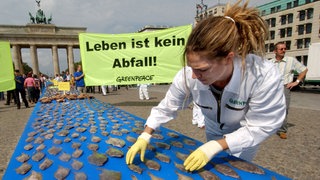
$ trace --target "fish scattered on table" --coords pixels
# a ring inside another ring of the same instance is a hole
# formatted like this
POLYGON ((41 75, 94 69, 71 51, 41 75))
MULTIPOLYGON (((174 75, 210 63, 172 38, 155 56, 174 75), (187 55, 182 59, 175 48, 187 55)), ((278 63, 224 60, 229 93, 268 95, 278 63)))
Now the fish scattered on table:
POLYGON ((175 172, 178 176, 178 180, 193 180, 193 178, 180 173, 176 171, 175 172))
POLYGON ((23 175, 27 173, 32 167, 31 165, 25 162, 26 163, 24 163, 16 169, 15 170, 17 174, 19 174, 23 175))
POLYGON ((230 165, 240 170, 241 170, 252 173, 257 174, 265 174, 264 170, 253 164, 240 159, 232 159, 224 158, 230 165))
POLYGON ((30 175, 30 176, 27 177, 23 180, 42 180, 42 174, 35 171, 32 171, 30 175))
POLYGON ((32 136, 30 137, 29 137, 24 141, 28 143, 29 143, 33 141, 34 139, 34 137, 32 136))
POLYGON ((101 140, 101 138, 97 136, 92 136, 91 141, 95 143, 99 143, 101 140))
POLYGON ((189 139, 185 138, 184 140, 183 138, 183 142, 187 145, 195 146, 196 145, 196 141, 189 139))
POLYGON ((96 151, 99 149, 99 145, 98 144, 94 144, 92 143, 87 146, 89 150, 96 151))
POLYGON ((135 138, 129 135, 127 135, 126 140, 132 143, 135 143, 137 140, 137 138, 135 138))
POLYGON ((121 172, 111 170, 103 169, 102 168, 102 172, 103 173, 99 174, 100 180, 121 180, 121 172))
POLYGON ((59 147, 54 146, 52 147, 48 150, 48 153, 52 155, 56 155, 60 153, 62 149, 63 148, 59 147))
POLYGON ((179 148, 183 148, 183 143, 182 143, 178 141, 171 141, 170 143, 171 145, 179 148))
POLYGON ((33 147, 33 145, 32 144, 28 144, 24 146, 24 149, 28 151, 32 149, 33 147))
POLYGON ((111 147, 112 148, 109 148, 106 152, 106 154, 112 157, 116 157, 120 158, 124 156, 124 153, 119 149, 111 147))
POLYGON ((155 143, 157 147, 162 148, 167 150, 170 149, 170 145, 166 143, 162 142, 157 142, 155 143))
POLYGON ((147 159, 145 157, 145 162, 144 162, 146 166, 150 169, 151 169, 159 171, 161 167, 159 163, 153 160, 147 159))
POLYGON ((37 152, 32 156, 32 160, 38 162, 42 160, 45 156, 45 154, 43 152, 39 151, 37 152))
POLYGON ((210 171, 204 169, 200 169, 198 172, 199 175, 205 180, 220 180, 220 178, 216 175, 210 171))
POLYGON ((151 180, 163 180, 163 179, 154 175, 150 172, 148 172, 149 177, 150 175, 151 180))
POLYGON ((53 143, 58 145, 62 144, 62 140, 60 139, 55 139, 54 138, 53 143))
POLYGON ((79 149, 81 147, 81 143, 74 142, 74 144, 73 142, 71 147, 74 149, 79 149))
POLYGON ((93 164, 97 166, 102 166, 107 162, 108 158, 105 154, 103 154, 96 152, 92 152, 94 153, 89 156, 88 155, 88 159, 89 163, 93 164))
POLYGON ((143 169, 139 167, 139 166, 134 164, 130 164, 129 166, 128 164, 128 168, 131 170, 140 174, 142 174, 143 169))
POLYGON ((122 148, 124 145, 125 147, 125 141, 121 139, 117 138, 114 138, 110 137, 109 139, 105 141, 107 144, 110 144, 114 146, 122 148))
POLYGON ((165 138, 160 134, 158 133, 153 133, 152 136, 152 138, 161 140, 165 138))
POLYGON ((82 168, 83 167, 83 163, 77 160, 73 160, 72 164, 71 165, 73 169, 78 170, 82 168))
POLYGON ((66 162, 67 162, 71 159, 71 155, 67 153, 63 152, 59 157, 60 160, 66 162))
POLYGON ((46 146, 44 144, 40 144, 36 149, 36 151, 42 151, 46 146))
POLYGON ((80 135, 81 134, 75 132, 71 134, 71 137, 74 138, 78 138, 80 135))
POLYGON ((175 154, 176 154, 176 157, 183 161, 185 161, 189 155, 187 154, 182 153, 177 151, 175 154))
POLYGON ((72 157, 77 158, 78 158, 83 154, 83 150, 79 149, 77 149, 72 153, 72 157))
POLYGON ((45 160, 39 165, 39 169, 44 170, 50 167, 53 163, 53 161, 47 158, 45 158, 45 160))
POLYGON ((21 153, 21 155, 17 157, 16 156, 16 160, 22 163, 23 163, 29 160, 30 158, 31 157, 27 154, 23 153, 21 153))
POLYGON ((54 177, 59 180, 63 180, 66 179, 66 178, 69 174, 70 173, 70 169, 69 168, 65 168, 61 166, 59 166, 58 170, 54 173, 54 177))
POLYGON ((78 139, 83 142, 86 141, 87 137, 86 136, 82 136, 78 139))
POLYGON ((156 153, 155 157, 161 161, 166 163, 170 163, 170 157, 162 153, 156 152, 156 153))
POLYGON ((183 165, 183 164, 178 163, 174 162, 175 167, 180 170, 184 172, 188 172, 183 165))
POLYGON ((71 138, 67 137, 62 141, 66 143, 71 142, 71 138))
POLYGON ((47 139, 52 139, 53 138, 53 134, 51 133, 49 133, 45 135, 44 138, 47 139))
POLYGON ((75 180, 87 180, 87 175, 83 172, 77 172, 73 173, 75 174, 75 180))
POLYGON ((217 171, 226 176, 229 176, 237 179, 240 178, 240 177, 236 171, 234 170, 229 166, 225 164, 220 164, 211 162, 211 163, 217 171))
POLYGON ((175 138, 179 138, 180 137, 179 134, 173 132, 169 132, 166 134, 170 137, 175 138))

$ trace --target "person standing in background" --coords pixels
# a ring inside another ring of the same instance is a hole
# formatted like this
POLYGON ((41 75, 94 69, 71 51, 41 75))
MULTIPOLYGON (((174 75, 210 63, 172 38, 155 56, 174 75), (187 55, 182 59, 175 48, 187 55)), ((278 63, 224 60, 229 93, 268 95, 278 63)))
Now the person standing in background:
POLYGON ((84 75, 82 71, 82 66, 80 65, 77 66, 77 71, 74 73, 75 83, 76 88, 79 92, 84 93, 85 88, 84 75))
POLYGON ((26 94, 24 84, 25 79, 24 79, 19 70, 15 70, 15 79, 16 85, 15 94, 17 101, 17 109, 20 109, 21 105, 20 100, 20 95, 22 99, 22 100, 24 103, 26 108, 29 108, 29 106, 28 102, 26 98, 26 94))
POLYGON ((291 90, 293 87, 298 86, 300 82, 302 82, 306 75, 308 70, 306 66, 305 66, 301 63, 295 58, 293 57, 285 56, 286 50, 286 44, 283 42, 279 42, 275 44, 274 54, 275 52, 275 58, 271 59, 272 62, 275 63, 279 70, 282 75, 282 79, 284 86, 284 93, 286 100, 286 117, 281 127, 278 131, 277 133, 281 139, 287 139, 288 124, 287 123, 287 117, 290 104, 291 90), (296 80, 297 81, 293 81, 294 73, 296 70, 299 74, 296 80))
POLYGON ((149 84, 138 84, 139 90, 139 99, 141 100, 145 100, 143 99, 149 100, 149 95, 148 90, 149 84))
POLYGON ((34 97, 35 83, 34 78, 33 78, 31 73, 29 72, 27 75, 27 77, 24 82, 24 87, 27 88, 28 98, 29 103, 34 103, 34 97))

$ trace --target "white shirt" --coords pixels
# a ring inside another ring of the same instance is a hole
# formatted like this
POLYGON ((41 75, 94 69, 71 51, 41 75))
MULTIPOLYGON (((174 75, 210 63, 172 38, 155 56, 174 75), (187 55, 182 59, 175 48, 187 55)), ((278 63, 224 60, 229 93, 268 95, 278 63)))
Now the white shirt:
POLYGON ((283 83, 284 85, 289 83, 293 82, 294 72, 294 71, 298 71, 296 72, 300 73, 306 69, 306 66, 305 66, 296 59, 297 58, 285 56, 282 60, 278 61, 274 58, 270 60, 274 63, 275 63, 279 70, 282 76, 283 83))
POLYGON ((179 71, 175 77, 164 99, 160 102, 158 106, 153 108, 150 115, 147 120, 146 125, 154 129, 158 128, 162 124, 174 119, 177 115, 177 110, 187 107, 192 100, 199 105, 205 118, 206 133, 212 134, 218 136, 224 136, 229 147, 230 153, 236 153, 241 152, 244 148, 256 146, 268 137, 277 131, 282 124, 285 117, 285 99, 283 93, 283 85, 281 82, 281 76, 278 70, 273 63, 263 59, 258 56, 250 54, 246 57, 245 72, 242 71, 241 59, 234 59, 234 68, 231 80, 222 92, 220 118, 219 123, 217 118, 218 110, 218 104, 209 87, 196 79, 192 79, 192 69, 188 67, 179 71))

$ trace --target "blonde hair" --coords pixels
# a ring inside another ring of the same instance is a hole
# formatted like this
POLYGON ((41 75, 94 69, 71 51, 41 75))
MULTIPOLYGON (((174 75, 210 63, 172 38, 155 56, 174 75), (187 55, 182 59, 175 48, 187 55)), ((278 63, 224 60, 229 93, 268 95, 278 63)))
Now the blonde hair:
POLYGON ((211 16, 198 23, 191 33, 187 42, 185 51, 185 55, 190 52, 199 52, 203 53, 210 59, 216 59, 220 57, 226 57, 231 52, 235 52, 235 54, 240 55, 244 64, 245 57, 250 53, 254 53, 258 55, 263 56, 265 52, 265 40, 268 34, 268 29, 264 20, 259 15, 258 9, 248 7, 248 0, 240 7, 241 0, 239 0, 233 5, 227 4, 224 16, 211 16))

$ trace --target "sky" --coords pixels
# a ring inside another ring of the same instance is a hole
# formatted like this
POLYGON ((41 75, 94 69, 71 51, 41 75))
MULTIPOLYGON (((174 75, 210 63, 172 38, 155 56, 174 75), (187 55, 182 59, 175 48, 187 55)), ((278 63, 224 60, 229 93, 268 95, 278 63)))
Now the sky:
MULTIPOLYGON (((48 18, 52 13, 52 24, 59 27, 86 27, 88 32, 92 33, 115 34, 136 32, 147 25, 162 26, 181 26, 193 23, 196 12, 196 4, 200 4, 202 0, 112 0, 41 0, 40 7, 48 18)), ((37 4, 35 0, 1 0, 0 13, 0 25, 25 25, 30 22, 28 12, 34 15, 38 9, 37 4)), ((38 49, 38 58, 40 71, 49 75, 53 75, 52 58, 51 49, 38 49)), ((67 69, 67 63, 66 50, 59 48, 59 63, 61 71, 67 69)), ((234 3, 237 0, 203 0, 203 4, 207 4, 209 8, 219 3, 224 4, 228 2, 234 3)), ((31 66, 30 54, 29 49, 22 49, 22 60, 31 66)), ((274 0, 250 0, 250 6, 258 6, 274 0)), ((80 61, 80 54, 79 50, 74 50, 75 62, 80 61)))

